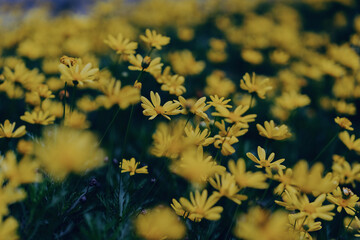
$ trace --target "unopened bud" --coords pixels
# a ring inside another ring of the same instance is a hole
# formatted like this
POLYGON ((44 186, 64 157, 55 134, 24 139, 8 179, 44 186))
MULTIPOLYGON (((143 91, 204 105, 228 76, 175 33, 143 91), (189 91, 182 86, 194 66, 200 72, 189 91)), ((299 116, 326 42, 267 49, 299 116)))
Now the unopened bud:
POLYGON ((142 83, 141 83, 136 80, 134 84, 134 88, 140 89, 140 91, 142 87, 142 83))
POLYGON ((75 58, 69 57, 64 55, 64 57, 63 55, 60 59, 60 62, 68 67, 73 66, 77 63, 77 60, 75 58))
MULTIPOLYGON (((65 90, 61 90, 59 93, 59 96, 60 100, 63 100, 65 93, 65 90)), ((69 93, 70 92, 66 91, 66 96, 65 97, 68 98, 69 98, 69 93)))

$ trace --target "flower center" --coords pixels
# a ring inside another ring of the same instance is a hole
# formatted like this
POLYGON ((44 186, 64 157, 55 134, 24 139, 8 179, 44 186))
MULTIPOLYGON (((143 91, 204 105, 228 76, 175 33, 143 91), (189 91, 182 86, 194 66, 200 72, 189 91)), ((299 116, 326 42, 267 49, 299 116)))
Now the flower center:
POLYGON ((163 114, 165 112, 163 106, 157 106, 153 109, 155 110, 157 114, 163 114))
POLYGON ((303 211, 308 213, 311 214, 316 213, 316 207, 310 204, 306 204, 308 205, 305 205, 303 211))

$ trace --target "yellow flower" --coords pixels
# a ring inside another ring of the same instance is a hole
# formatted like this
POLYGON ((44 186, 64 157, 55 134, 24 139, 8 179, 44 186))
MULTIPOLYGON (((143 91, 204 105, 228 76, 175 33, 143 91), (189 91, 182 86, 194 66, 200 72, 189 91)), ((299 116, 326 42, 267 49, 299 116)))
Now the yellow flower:
POLYGON ((186 88, 184 86, 185 78, 182 76, 174 75, 164 81, 162 87, 161 85, 161 90, 166 91, 167 91, 171 94, 173 94, 177 96, 180 96, 186 92, 186 88))
POLYGON ((219 70, 214 70, 206 79, 206 84, 207 84, 204 90, 207 95, 216 95, 220 97, 228 97, 232 92, 233 94, 236 90, 236 86, 231 79, 226 78, 224 72, 219 70))
POLYGON ((57 181, 61 181, 71 172, 79 174, 83 174, 102 165, 104 161, 104 152, 98 148, 98 141, 94 134, 88 131, 74 129, 63 127, 59 128, 48 128, 43 131, 43 140, 35 146, 35 156, 41 163, 47 173, 57 181))
POLYGON ((292 186, 293 179, 292 178, 293 173, 292 169, 288 168, 287 168, 284 173, 283 169, 279 169, 279 171, 273 177, 273 179, 280 182, 280 184, 274 189, 274 193, 278 195, 282 195, 285 190, 290 191, 288 192, 296 191, 296 187, 292 186))
POLYGON ((161 69, 164 63, 160 63, 161 59, 162 58, 158 57, 152 60, 149 56, 144 58, 139 54, 137 54, 136 57, 133 55, 129 55, 128 59, 130 64, 133 64, 127 68, 130 70, 135 71, 143 71, 148 72, 155 77, 156 77, 161 74, 161 69))
POLYGON ((55 98, 55 95, 51 94, 53 93, 51 92, 46 84, 39 84, 34 90, 33 88, 33 92, 34 92, 43 99, 51 98, 55 98))
POLYGON ((247 72, 243 77, 243 78, 240 83, 240 87, 244 90, 248 91, 250 93, 257 93, 258 97, 262 99, 265 99, 265 96, 266 92, 271 90, 272 88, 273 87, 269 86, 269 80, 270 79, 266 78, 260 81, 256 79, 256 77, 254 71, 251 78, 247 72))
POLYGON ((263 57, 261 53, 261 52, 251 49, 244 49, 243 51, 242 49, 241 55, 244 60, 250 63, 255 65, 260 64, 263 62, 263 57))
POLYGON ((269 121, 271 122, 265 121, 264 123, 264 127, 259 124, 256 125, 260 135, 269 139, 279 140, 283 140, 288 138, 291 137, 292 134, 289 132, 288 127, 284 124, 279 126, 275 126, 275 124, 273 120, 269 121))
POLYGON ((138 43, 136 42, 131 42, 130 39, 126 38, 125 39, 121 33, 119 33, 116 38, 114 36, 110 35, 108 35, 108 39, 105 39, 104 42, 106 44, 112 49, 116 51, 117 54, 125 54, 127 55, 134 54, 138 46, 138 43))
POLYGON ((5 120, 4 124, 0 124, 0 138, 19 138, 25 135, 26 133, 25 125, 20 127, 14 131, 16 122, 10 124, 10 121, 9 120, 5 120))
POLYGON ((87 65, 83 65, 82 60, 78 59, 74 65, 70 65, 68 66, 62 63, 59 66, 59 70, 61 74, 61 78, 63 81, 72 83, 75 85, 79 84, 79 86, 83 86, 86 83, 92 83, 95 78, 95 74, 100 70, 97 68, 92 68, 92 64, 90 63, 85 64, 87 65))
POLYGON ((335 109, 337 113, 341 114, 354 115, 356 114, 356 107, 354 103, 348 103, 344 100, 341 100, 337 101, 333 101, 332 104, 335 109))
POLYGON ((258 239, 267 240, 279 239, 288 240, 296 240, 295 236, 291 234, 288 230, 288 214, 284 211, 279 210, 272 213, 268 211, 262 209, 258 206, 249 209, 248 213, 240 215, 237 221, 236 225, 233 230, 235 236, 242 239, 249 240, 260 240, 258 239))
POLYGON ((339 183, 343 185, 346 184, 352 184, 353 187, 355 187, 355 181, 360 181, 360 164, 358 163, 353 163, 351 166, 344 158, 340 158, 343 160, 341 162, 339 161, 336 162, 335 159, 337 159, 338 158, 334 158, 334 163, 333 163, 332 167, 333 175, 339 179, 339 183))
POLYGON ((186 233, 186 227, 172 210, 168 207, 162 206, 161 205, 154 208, 145 210, 137 216, 134 222, 136 231, 138 235, 147 240, 174 239, 172 240, 183 239, 186 233))
POLYGON ((208 139, 207 142, 208 143, 214 143, 214 147, 220 149, 223 156, 227 156, 232 154, 236 152, 235 151, 234 147, 231 146, 239 141, 238 140, 235 136, 224 136, 216 135, 213 137, 208 139))
POLYGON ((196 75, 203 71, 205 67, 205 63, 202 61, 196 61, 191 51, 187 50, 183 50, 183 51, 171 53, 168 55, 171 65, 176 73, 181 75, 184 76, 192 75, 196 75))
POLYGON ((1 238, 8 240, 16 240, 20 239, 20 238, 17 233, 17 230, 19 225, 16 219, 10 216, 5 219, 4 220, 2 215, 0 218, 0 234, 1 238))
POLYGON ((358 199, 359 201, 359 197, 353 193, 350 189, 343 187, 342 190, 338 186, 333 192, 327 195, 327 200, 332 203, 338 205, 337 210, 339 214, 344 207, 345 212, 350 215, 355 215, 356 210, 355 209, 355 204, 356 206, 358 199))
POLYGON ((240 123, 247 124, 250 122, 254 122, 257 115, 255 114, 250 114, 245 116, 241 116, 249 109, 249 106, 246 106, 240 105, 232 112, 231 112, 226 108, 222 106, 218 105, 216 108, 217 112, 212 113, 213 116, 217 116, 224 117, 226 122, 231 123, 240 123))
POLYGON ((326 205, 323 206, 323 203, 326 199, 326 193, 319 196, 312 202, 310 202, 306 194, 301 194, 297 192, 290 192, 286 191, 282 196, 283 202, 281 201, 275 200, 276 203, 282 206, 291 211, 293 210, 297 210, 300 212, 292 214, 292 217, 296 220, 300 222, 305 221, 303 220, 308 218, 314 220, 318 218, 328 221, 332 221, 335 213, 331 212, 335 206, 334 204, 326 205))
POLYGON ((254 167, 261 168, 280 169, 285 169, 285 166, 281 165, 282 161, 283 163, 285 159, 280 159, 274 162, 271 162, 274 160, 275 154, 273 153, 272 152, 266 160, 266 154, 265 149, 264 149, 259 146, 257 150, 259 159, 257 158, 251 153, 250 152, 246 153, 247 157, 251 159, 254 162, 258 164, 254 167))
POLYGON ((103 96, 99 96, 96 98, 96 102, 101 105, 105 107, 106 109, 110 109, 114 104, 117 104, 121 109, 125 109, 129 107, 131 105, 138 103, 140 100, 140 90, 131 86, 125 86, 121 87, 121 81, 113 79, 109 80, 111 81, 107 81, 102 84, 101 89, 101 90, 104 94, 103 96))
POLYGON ((172 162, 171 167, 170 165, 170 170, 176 174, 186 179, 196 186, 202 187, 206 183, 209 178, 213 176, 217 173, 222 173, 226 169, 222 166, 217 164, 212 158, 212 156, 208 156, 204 154, 202 145, 197 147, 187 148, 181 155, 180 159, 172 162))
POLYGON ((184 140, 190 144, 193 144, 198 146, 201 145, 206 145, 206 143, 207 139, 210 134, 209 130, 206 127, 202 132, 199 126, 198 124, 194 129, 193 126, 190 124, 189 124, 185 127, 184 131, 186 136, 184 140))
POLYGON ((219 206, 214 206, 217 202, 219 198, 215 195, 211 195, 208 199, 208 194, 207 190, 203 190, 202 194, 198 191, 195 192, 195 197, 193 192, 190 192, 190 202, 188 199, 181 197, 180 200, 180 204, 177 200, 173 199, 171 206, 175 210, 176 214, 184 217, 196 222, 200 222, 204 218, 213 221, 219 220, 221 217, 221 212, 223 211, 223 207, 219 206))
POLYGON ((129 172, 130 176, 132 176, 136 174, 134 173, 140 174, 140 173, 144 174, 148 174, 148 170, 147 167, 149 166, 143 166, 145 167, 138 168, 138 166, 140 163, 135 161, 135 158, 131 158, 130 160, 123 159, 119 166, 121 169, 121 173, 128 172, 129 172))
MULTIPOLYGON (((0 216, 5 216, 9 214, 8 204, 9 205, 22 200, 26 198, 26 193, 23 189, 19 188, 13 184, 4 184, 5 180, 3 174, 0 174, 0 185, 1 183, 0 192, 0 200, 1 198, 0 205, 0 216)), ((0 230, 1 228, 1 223, 0 225, 0 230)))
POLYGON ((334 177, 332 173, 327 173, 323 178, 324 167, 322 163, 317 163, 312 166, 310 170, 309 169, 308 162, 304 160, 299 160, 293 168, 292 183, 295 186, 300 189, 301 192, 308 194, 312 194, 316 196, 322 193, 328 193, 333 191, 338 185, 338 181, 337 177, 334 177))
POLYGON ((17 145, 17 152, 23 155, 28 155, 32 153, 33 151, 33 142, 31 141, 27 141, 22 139, 20 140, 19 141, 17 145))
POLYGON ((260 172, 254 172, 246 171, 246 165, 244 159, 240 158, 236 163, 232 160, 229 161, 228 166, 230 171, 235 178, 235 180, 241 189, 248 187, 250 188, 261 189, 265 189, 269 186, 266 182, 266 178, 267 179, 266 175, 260 172))
POLYGON ((178 109, 180 105, 178 102, 168 101, 163 106, 159 105, 161 104, 161 99, 158 93, 153 94, 155 93, 152 91, 150 93, 151 102, 146 98, 142 96, 141 97, 142 104, 141 105, 144 109, 143 114, 146 116, 150 116, 149 120, 153 120, 156 116, 160 114, 169 120, 171 120, 169 116, 167 115, 176 115, 180 113, 180 110, 178 109))
POLYGON ((206 113, 205 113, 210 107, 210 105, 206 105, 205 100, 206 102, 206 97, 203 97, 197 100, 197 101, 193 99, 185 99, 184 97, 180 96, 179 95, 178 101, 175 100, 176 103, 177 101, 182 107, 182 111, 181 109, 182 114, 186 115, 189 112, 202 118, 207 121, 209 121, 209 119, 206 113))
POLYGON ((76 110, 72 110, 74 111, 67 113, 66 116, 64 123, 64 126, 72 127, 74 128, 81 129, 85 129, 89 128, 91 123, 87 119, 87 118, 86 114, 83 113, 76 110))
POLYGON ((352 218, 348 217, 344 218, 344 226, 345 230, 346 230, 352 233, 356 237, 360 237, 360 221, 358 217, 357 216, 353 217, 355 218, 351 217, 352 218))
POLYGON ((314 239, 311 236, 309 232, 319 231, 322 227, 321 226, 321 222, 317 222, 312 219, 306 218, 308 219, 301 220, 301 221, 297 219, 291 214, 290 213, 288 217, 289 219, 289 224, 288 224, 290 232, 295 234, 296 235, 296 239, 310 240, 314 239))
POLYGON ((357 152, 356 153, 360 154, 360 139, 356 139, 355 141, 355 136, 354 134, 350 136, 348 132, 346 131, 342 131, 344 132, 339 133, 339 138, 346 146, 349 150, 353 150, 357 152))
POLYGON ((169 44, 170 40, 170 38, 157 33, 155 30, 152 30, 146 29, 145 34, 147 36, 141 35, 140 34, 140 39, 151 47, 155 47, 156 49, 161 50, 162 48, 162 46, 169 44))
POLYGON ((19 186, 21 184, 25 184, 29 183, 38 182, 41 180, 41 176, 37 172, 40 166, 39 162, 26 157, 19 162, 17 162, 16 156, 14 152, 8 151, 5 156, 5 158, 1 161, 0 166, 5 178, 9 179, 9 183, 15 186, 19 186))
POLYGON ((290 111, 300 107, 302 107, 310 104, 311 100, 310 99, 307 95, 303 95, 293 91, 291 92, 286 92, 284 93, 279 97, 275 99, 276 103, 283 108, 290 111))
POLYGON ((232 100, 230 99, 226 99, 223 97, 219 98, 216 94, 215 96, 210 96, 211 101, 210 101, 206 103, 214 107, 219 106, 223 106, 225 108, 231 108, 232 106, 227 104, 232 100))
POLYGON ((352 123, 350 120, 345 117, 339 118, 341 117, 337 117, 336 116, 335 121, 340 127, 350 131, 351 131, 355 130, 351 127, 352 123))
POLYGON ((20 119, 24 121, 29 123, 34 124, 46 125, 53 124, 55 120, 55 116, 50 114, 48 111, 42 111, 44 110, 37 111, 33 110, 32 112, 25 112, 24 115, 20 116, 20 119))
POLYGON ((220 175, 215 173, 215 178, 211 178, 210 177, 209 182, 218 192, 213 192, 213 194, 218 196, 220 199, 223 195, 224 196, 230 199, 236 203, 240 205, 242 201, 247 199, 246 195, 237 194, 240 190, 236 183, 234 176, 233 177, 230 173, 224 172, 220 175))

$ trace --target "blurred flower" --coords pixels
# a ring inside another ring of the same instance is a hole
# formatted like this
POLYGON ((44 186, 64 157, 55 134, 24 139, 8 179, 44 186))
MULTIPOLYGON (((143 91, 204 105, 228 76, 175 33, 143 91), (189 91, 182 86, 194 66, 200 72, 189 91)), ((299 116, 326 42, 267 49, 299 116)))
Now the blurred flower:
POLYGON ((353 150, 357 152, 356 153, 360 154, 360 139, 355 139, 355 134, 354 134, 350 136, 348 132, 346 131, 342 131, 344 132, 339 133, 339 138, 346 146, 349 150, 353 150))
POLYGON ((0 218, 0 236, 5 237, 7 237, 3 239, 12 240, 16 240, 20 239, 17 233, 17 230, 19 226, 19 224, 15 218, 10 216, 11 217, 4 218, 2 215, 0 218))
POLYGON ((259 159, 254 156, 251 152, 246 153, 247 157, 254 162, 258 164, 254 167, 261 168, 280 169, 285 169, 286 167, 280 164, 286 159, 280 159, 274 162, 272 162, 275 156, 274 152, 273 154, 272 152, 266 160, 266 154, 265 149, 264 149, 259 146, 258 146, 257 150, 259 159))
POLYGON ((351 127, 352 123, 350 120, 345 117, 339 118, 341 117, 337 117, 336 116, 335 121, 340 127, 350 131, 351 131, 355 130, 351 127))
POLYGON ((41 181, 41 176, 38 172, 39 166, 40 168, 40 163, 27 157, 25 157, 18 162, 15 153, 12 151, 8 151, 5 156, 0 163, 0 167, 5 178, 9 179, 9 183, 15 186, 19 186, 21 184, 25 184, 37 182, 41 181))
POLYGON ((246 171, 246 165, 244 159, 240 158, 236 163, 232 160, 228 161, 228 166, 230 171, 235 178, 235 180, 241 189, 249 187, 250 188, 261 189, 265 189, 269 186, 266 182, 266 178, 267 179, 266 175, 260 172, 254 172, 246 171))
POLYGON ((360 181, 360 164, 355 162, 351 166, 342 156, 341 161, 334 161, 339 158, 333 158, 334 162, 332 166, 332 171, 335 177, 339 178, 339 183, 343 185, 346 184, 352 184, 353 187, 355 187, 355 181, 360 181))
POLYGON ((285 109, 286 109, 290 111, 300 107, 303 107, 310 104, 310 99, 307 95, 303 95, 295 92, 291 92, 287 93, 283 93, 279 98, 278 96, 275 100, 278 105, 285 109))
POLYGON ((265 99, 265 96, 266 92, 271 90, 272 88, 273 87, 269 85, 269 79, 267 78, 260 80, 256 79, 256 76, 254 72, 253 73, 251 78, 247 72, 243 77, 243 78, 240 83, 240 87, 244 90, 248 91, 250 93, 257 93, 258 97, 262 99, 265 99))
POLYGON ((134 223, 135 225, 136 233, 143 238, 147 240, 172 239, 174 240, 179 239, 183 239, 186 233, 186 228, 185 226, 169 207, 161 206, 161 205, 154 208, 145 210, 145 211, 137 216, 134 223))
POLYGON ((177 215, 182 216, 196 222, 200 222, 204 218, 208 220, 215 221, 221 219, 221 212, 223 211, 223 207, 219 206, 214 206, 217 202, 219 198, 212 194, 208 199, 208 194, 207 190, 203 190, 201 195, 199 191, 195 191, 195 197, 193 192, 190 192, 190 202, 188 199, 181 197, 180 200, 180 204, 177 200, 173 199, 171 206, 175 211, 177 215))
POLYGON ((226 170, 223 166, 217 164, 212 158, 212 156, 208 156, 204 154, 202 145, 197 147, 193 147, 189 148, 182 152, 179 160, 173 161, 169 169, 174 173, 186 179, 196 186, 202 187, 206 184, 208 179, 217 173, 219 174, 226 170))
POLYGON ((166 91, 167 91, 171 94, 178 96, 180 96, 186 92, 186 88, 184 86, 185 78, 182 76, 174 75, 164 81, 161 87, 161 90, 166 91))
POLYGON ((214 107, 219 106, 223 106, 225 108, 232 108, 232 106, 227 104, 228 103, 232 100, 230 99, 224 99, 224 97, 219 98, 216 94, 215 96, 210 96, 211 101, 210 101, 206 103, 214 107))
POLYGON ((191 51, 187 50, 182 50, 184 51, 173 52, 168 55, 171 65, 176 73, 181 75, 184 76, 192 75, 196 75, 203 71, 205 67, 205 63, 202 61, 196 61, 191 51))
POLYGON ((24 155, 28 155, 32 153, 34 148, 34 145, 32 141, 27 141, 22 139, 18 141, 17 148, 17 152, 24 155))
POLYGON ((50 114, 48 111, 42 111, 44 110, 37 111, 33 110, 32 112, 25 112, 24 115, 20 116, 20 119, 24 121, 29 123, 34 124, 46 125, 53 124, 55 120, 55 116, 50 114))
POLYGON ((249 240, 256 240, 260 239, 267 240, 277 239, 292 240, 296 240, 295 236, 291 234, 288 230, 288 214, 283 211, 276 211, 272 213, 262 209, 258 206, 249 209, 247 214, 243 214, 239 216, 236 225, 233 230, 235 236, 242 239, 249 240))
POLYGON ((265 121, 264 123, 264 127, 259 124, 256 125, 260 135, 269 139, 279 140, 283 140, 288 138, 291 137, 292 134, 289 132, 288 127, 284 124, 283 124, 279 126, 275 126, 275 124, 273 120, 269 121, 271 122, 265 121))
POLYGON ((263 61, 263 57, 261 53, 261 52, 251 49, 243 49, 241 53, 242 58, 247 62, 248 62, 255 65, 261 64, 263 61))
POLYGON ((138 169, 138 165, 141 163, 135 161, 135 158, 131 158, 130 160, 123 159, 119 166, 121 169, 121 173, 128 172, 129 172, 130 176, 132 176, 136 174, 134 173, 140 174, 140 173, 144 174, 148 174, 148 171, 147 166, 146 166, 139 168, 138 169))
POLYGON ((225 77, 225 72, 218 70, 214 70, 206 79, 206 84, 207 84, 204 90, 207 95, 216 95, 220 97, 228 97, 232 92, 233 94, 236 90, 236 86, 233 82, 233 81, 225 77))
POLYGON ((156 49, 161 50, 162 48, 162 46, 169 44, 170 40, 170 38, 157 33, 155 30, 152 30, 146 29, 145 33, 145 37, 144 35, 140 35, 140 39, 151 47, 155 47, 156 49))
POLYGON ((87 120, 87 118, 86 114, 83 113, 76 110, 72 110, 74 111, 68 113, 64 121, 64 126, 73 127, 71 128, 85 129, 89 128, 91 124, 90 121, 87 120))
POLYGON ((106 44, 112 49, 116 51, 117 54, 124 54, 126 55, 135 54, 135 50, 137 49, 138 45, 138 43, 136 42, 131 42, 130 39, 126 38, 125 39, 121 33, 119 33, 116 38, 114 36, 110 35, 108 35, 108 39, 105 39, 104 42, 106 44))
POLYGON ((19 138, 25 135, 26 133, 26 131, 25 126, 21 126, 14 131, 16 122, 10 123, 9 119, 5 120, 4 124, 0 124, 0 138, 19 138))
POLYGON ((149 120, 151 120, 155 118, 158 114, 160 114, 169 120, 171 120, 169 116, 167 115, 176 115, 180 113, 180 110, 178 109, 180 105, 178 102, 174 102, 170 101, 166 102, 163 106, 159 105, 161 104, 161 99, 159 94, 152 91, 150 93, 151 102, 146 98, 142 96, 141 97, 142 104, 141 105, 144 109, 143 114, 146 116, 150 116, 149 120))
POLYGON ((35 146, 35 158, 39 160, 47 173, 57 181, 61 181, 71 172, 79 174, 83 174, 95 168, 99 167, 103 164, 104 152, 98 148, 98 140, 92 132, 63 127, 58 128, 48 128, 43 131, 43 140, 35 146))

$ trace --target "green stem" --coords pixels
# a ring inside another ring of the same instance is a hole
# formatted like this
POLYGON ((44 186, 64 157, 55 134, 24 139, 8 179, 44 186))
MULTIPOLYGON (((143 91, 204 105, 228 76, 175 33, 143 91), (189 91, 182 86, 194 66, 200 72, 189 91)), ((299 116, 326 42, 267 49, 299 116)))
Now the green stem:
POLYGON ((252 104, 254 96, 254 92, 253 94, 252 92, 249 106, 249 109, 251 109, 252 104))
POLYGON ((353 221, 355 217, 356 214, 354 214, 354 215, 349 223, 346 228, 345 231, 346 233, 348 230, 348 229, 353 221))
POLYGON ((70 112, 73 112, 75 105, 75 99, 78 82, 77 81, 73 81, 74 85, 73 89, 73 93, 72 97, 71 104, 70 112))
POLYGON ((270 179, 269 187, 265 190, 260 200, 261 202, 263 200, 268 192, 268 190, 269 190, 272 183, 273 179, 270 179))
POLYGON ((322 154, 331 144, 337 137, 338 135, 338 131, 333 137, 327 144, 318 154, 312 161, 313 162, 315 162, 322 154))
POLYGON ((118 108, 111 121, 108 125, 105 131, 98 144, 99 145, 100 145, 107 133, 110 129, 112 125, 120 111, 120 108, 118 108))

